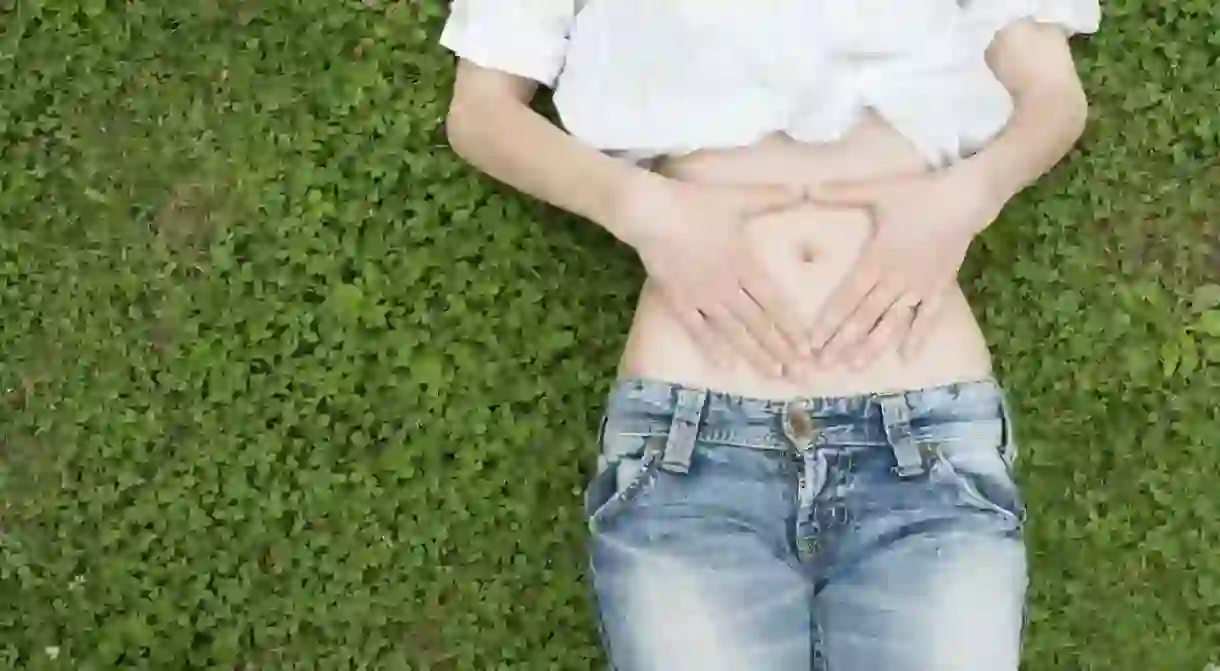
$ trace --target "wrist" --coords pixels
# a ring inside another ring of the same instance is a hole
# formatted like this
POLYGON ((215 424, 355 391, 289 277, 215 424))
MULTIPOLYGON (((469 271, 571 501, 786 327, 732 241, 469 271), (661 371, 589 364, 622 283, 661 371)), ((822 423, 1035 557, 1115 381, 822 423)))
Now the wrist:
POLYGON ((977 234, 983 231, 997 218, 1004 207, 1024 186, 1002 162, 995 160, 993 155, 978 154, 954 165, 950 170, 950 178, 954 183, 952 192, 960 194, 974 194, 975 208, 980 215, 969 219, 970 233, 977 234))
POLYGON ((667 222, 673 218, 664 215, 664 210, 668 209, 674 197, 673 180, 651 171, 630 165, 628 170, 623 171, 612 186, 608 206, 596 222, 624 243, 638 250, 649 240, 658 236, 667 222))

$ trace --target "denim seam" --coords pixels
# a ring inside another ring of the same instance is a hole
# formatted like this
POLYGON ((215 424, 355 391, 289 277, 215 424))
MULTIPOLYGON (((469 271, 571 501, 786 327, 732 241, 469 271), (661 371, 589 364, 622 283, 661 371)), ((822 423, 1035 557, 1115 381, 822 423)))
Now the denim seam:
POLYGON ((598 625, 599 634, 600 634, 603 648, 608 666, 608 671, 619 671, 619 668, 615 662, 611 639, 606 624, 604 615, 600 609, 595 609, 598 625))
POLYGON ((1015 473, 1016 466, 1019 456, 1019 446, 1016 437, 1015 419, 1006 395, 1001 395, 1002 440, 1002 456, 1011 472, 1015 473))
MULTIPOLYGON (((725 440, 711 440, 701 435, 696 435, 696 443, 708 446, 719 446, 773 452, 787 452, 791 450, 791 446, 780 444, 767 444, 743 442, 736 442, 725 440)), ((640 438, 668 438, 669 432, 665 430, 658 431, 634 432, 623 432, 619 435, 640 438)), ((870 446, 875 444, 880 446, 880 443, 867 443, 861 442, 860 445, 870 446)))
POLYGON ((821 622, 817 617, 815 608, 810 608, 811 626, 811 635, 812 639, 811 660, 812 671, 830 671, 829 659, 824 650, 825 646, 825 635, 821 622))
POLYGON ((660 469, 660 451, 654 446, 646 443, 642 457, 640 471, 623 489, 617 490, 601 505, 589 515, 588 524, 590 531, 596 533, 606 523, 610 521, 636 500, 645 488, 654 485, 660 469))

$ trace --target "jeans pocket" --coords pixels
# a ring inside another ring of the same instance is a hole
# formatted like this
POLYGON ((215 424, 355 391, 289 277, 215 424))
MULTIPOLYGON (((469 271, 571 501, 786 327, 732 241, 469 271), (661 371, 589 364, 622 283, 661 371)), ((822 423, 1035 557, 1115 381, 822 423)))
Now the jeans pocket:
POLYGON ((958 501, 970 507, 997 514, 1019 528, 1026 522, 1026 512, 1019 486, 1015 479, 1012 466, 1011 431, 1006 417, 989 420, 976 420, 960 425, 931 441, 934 462, 933 471, 936 477, 954 489, 958 501))
POLYGON ((584 497, 584 505, 587 521, 591 530, 598 529, 623 512, 655 481, 664 446, 664 436, 627 434, 606 429, 604 425, 598 440, 599 453, 597 470, 587 486, 584 497))

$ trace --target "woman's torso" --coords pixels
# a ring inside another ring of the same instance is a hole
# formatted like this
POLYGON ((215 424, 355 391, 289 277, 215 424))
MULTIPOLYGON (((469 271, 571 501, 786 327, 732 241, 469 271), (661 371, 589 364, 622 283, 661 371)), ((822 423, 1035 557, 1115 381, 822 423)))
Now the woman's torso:
MULTIPOLYGON (((651 283, 644 284, 619 371, 620 377, 657 379, 755 397, 833 396, 918 388, 983 377, 991 373, 990 355, 978 325, 960 289, 955 286, 923 351, 909 359, 901 358, 893 347, 862 368, 824 367, 799 381, 769 378, 742 361, 727 368, 715 367, 671 314, 651 283)), ((816 145, 798 143, 782 135, 772 135, 747 148, 697 152, 659 162, 656 171, 676 179, 694 182, 815 184, 829 180, 855 179, 917 173, 927 167, 919 152, 893 128, 875 116, 869 115, 839 142, 816 145)), ((806 323, 810 323, 839 281, 847 275, 871 232, 872 223, 863 211, 830 209, 809 205, 755 219, 747 227, 750 244, 774 277, 789 306, 806 323)))

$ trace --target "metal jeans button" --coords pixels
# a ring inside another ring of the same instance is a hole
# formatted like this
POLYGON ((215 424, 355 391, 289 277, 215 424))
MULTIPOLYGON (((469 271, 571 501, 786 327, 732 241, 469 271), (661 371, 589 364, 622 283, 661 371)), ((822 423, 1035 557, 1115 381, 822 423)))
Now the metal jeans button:
POLYGON ((798 405, 788 405, 784 412, 784 432, 798 450, 803 451, 808 448, 815 436, 816 431, 812 420, 804 409, 798 405))

